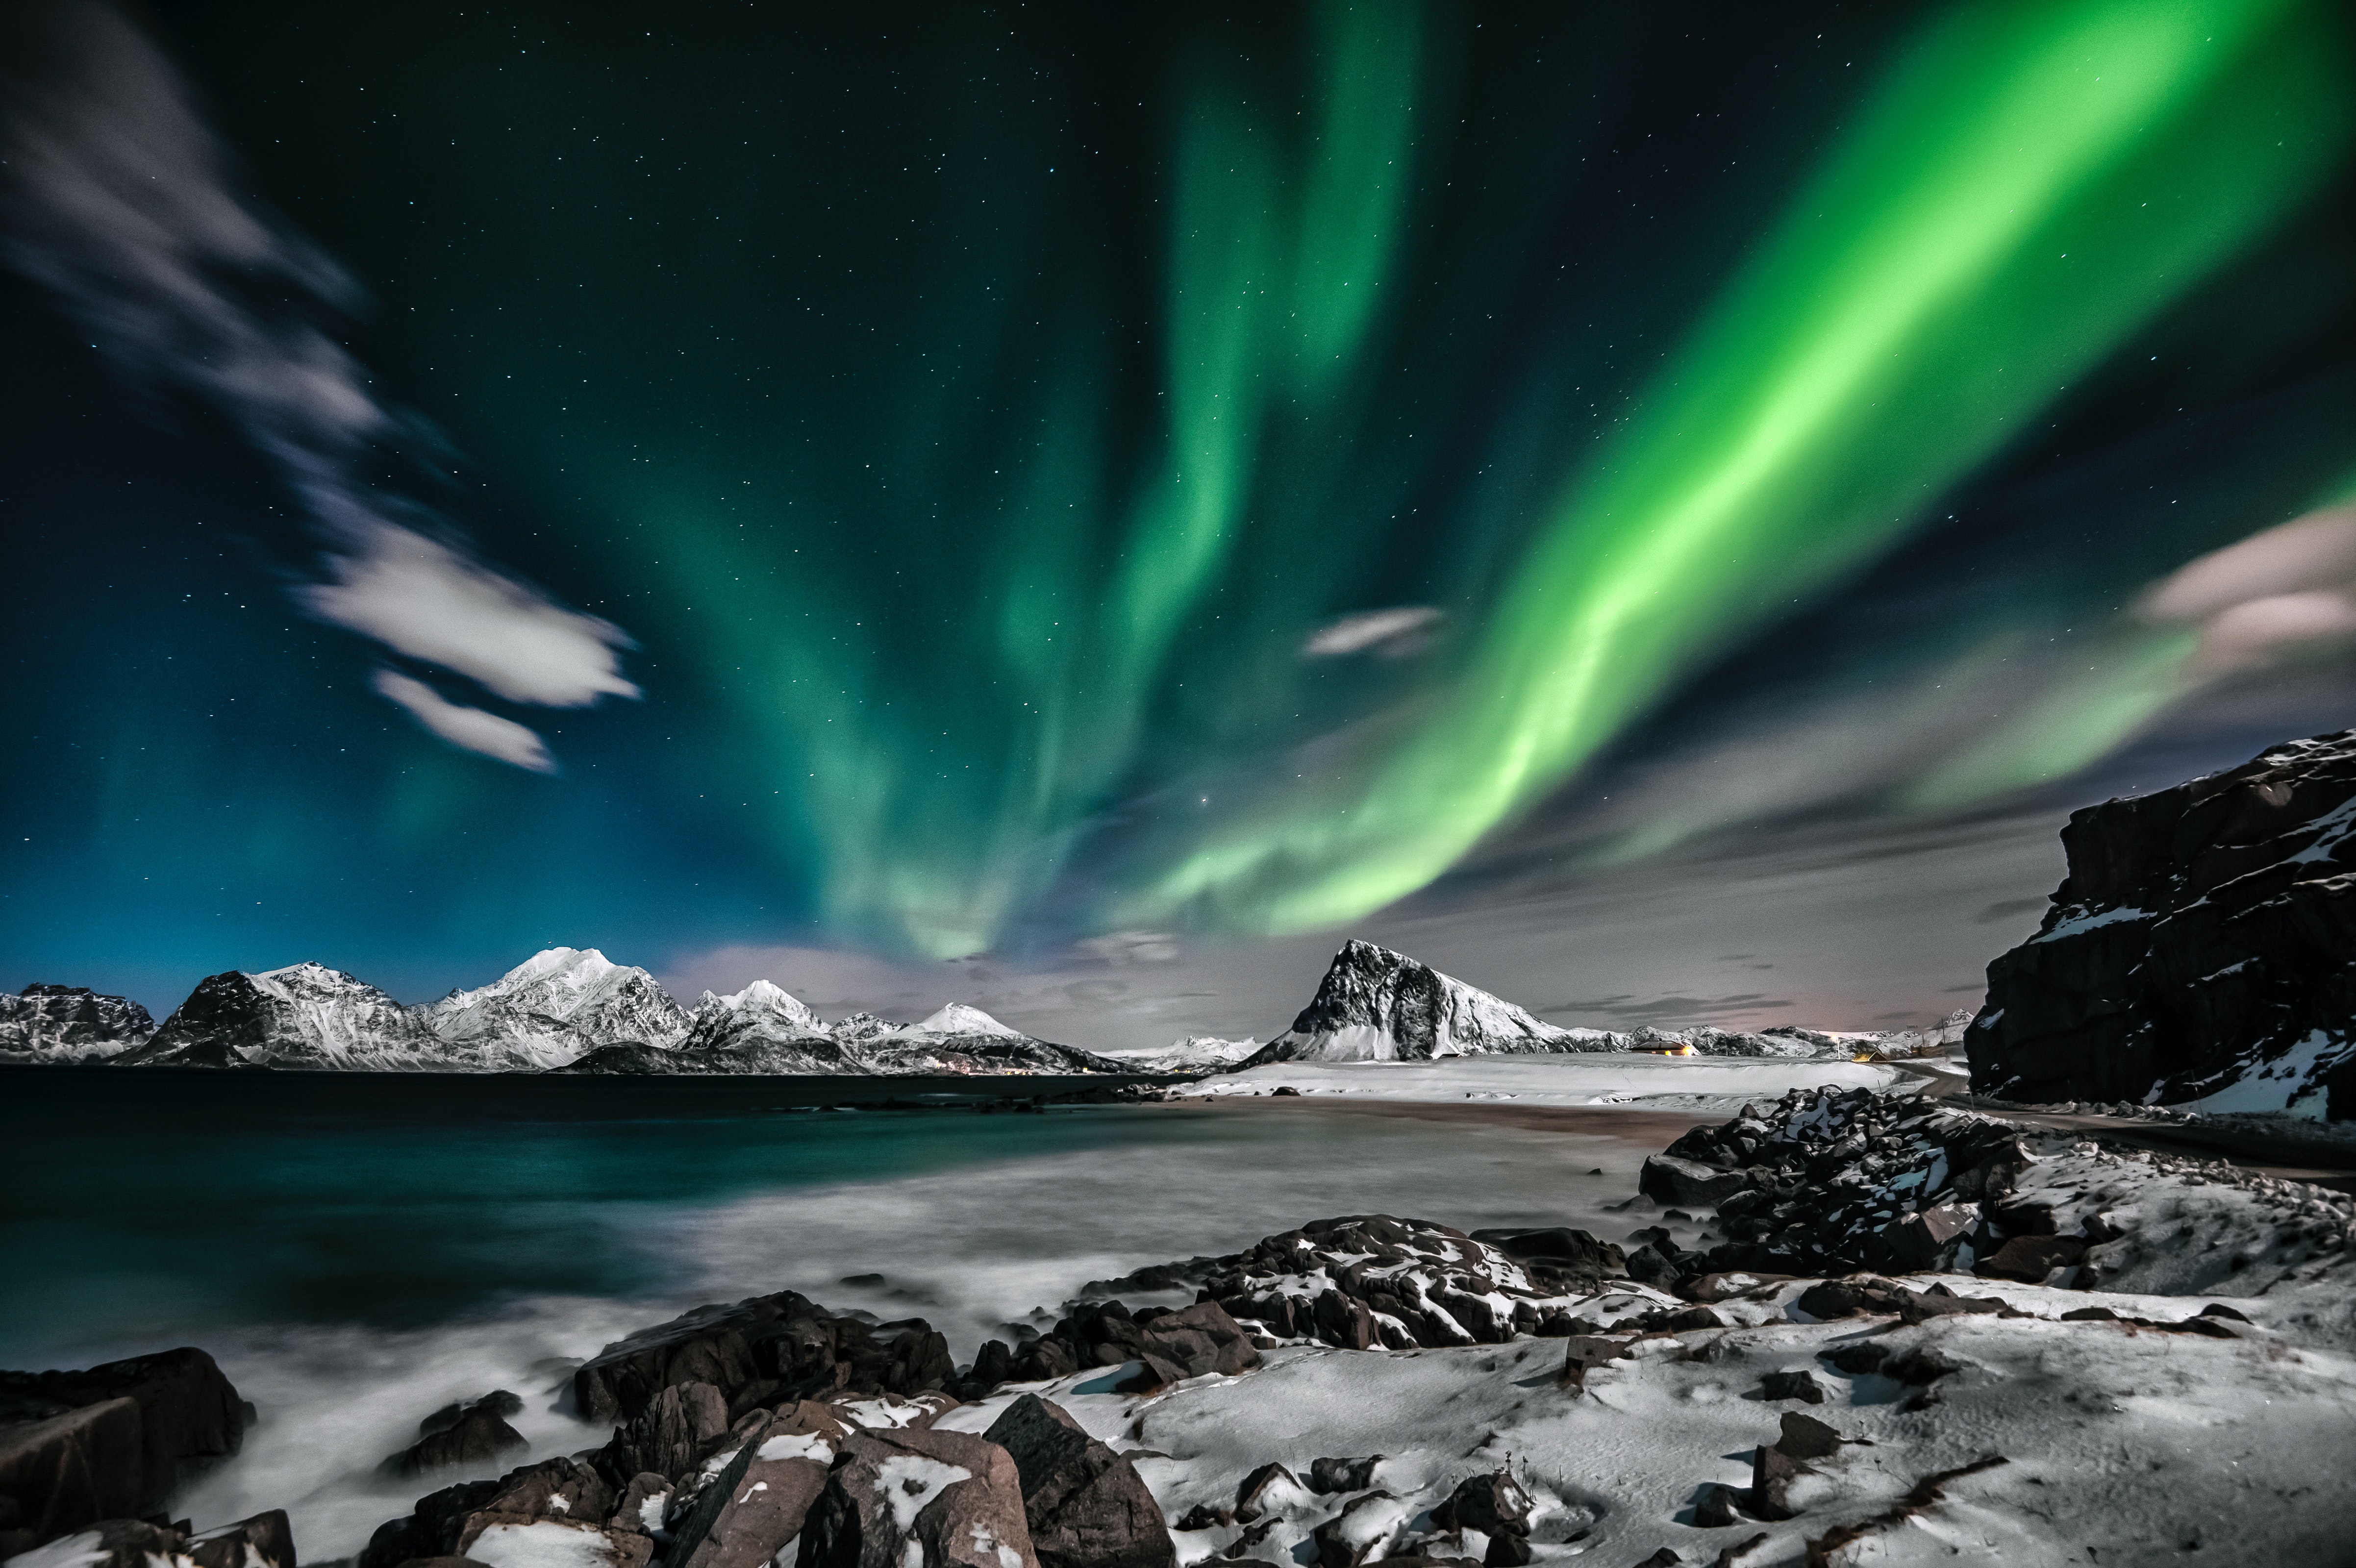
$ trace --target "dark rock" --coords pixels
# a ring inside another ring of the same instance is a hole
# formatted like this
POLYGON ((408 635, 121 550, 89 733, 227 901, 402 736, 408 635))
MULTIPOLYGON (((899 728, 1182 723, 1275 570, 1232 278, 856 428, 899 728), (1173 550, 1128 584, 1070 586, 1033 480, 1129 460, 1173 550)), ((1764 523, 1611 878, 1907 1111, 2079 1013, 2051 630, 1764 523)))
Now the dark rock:
POLYGON ((191 1536, 185 1553, 199 1568, 296 1568, 296 1554, 288 1518, 284 1510, 273 1509, 191 1536))
MULTIPOLYGON (((1431 1510, 1432 1520, 1442 1529, 1454 1531, 1475 1530, 1491 1536, 1527 1536, 1534 1501, 1508 1468, 1470 1477, 1459 1483, 1449 1497, 1431 1510)), ((1371 1484, 1371 1465, 1367 1479, 1371 1484)))
POLYGON ((1762 1381, 1762 1392, 1768 1400, 1798 1400, 1813 1404, 1822 1403, 1826 1397, 1826 1390, 1811 1372, 1804 1371, 1786 1371, 1766 1374, 1762 1381))
POLYGON ((1348 1503, 1337 1515, 1316 1527, 1312 1535, 1320 1568, 1355 1568, 1386 1555, 1408 1521, 1408 1509, 1387 1491, 1370 1491, 1348 1503))
POLYGON ((1088 1435, 1060 1407, 1025 1393, 1005 1410, 984 1435, 1005 1449, 1016 1462, 1032 1545, 1042 1568, 1174 1568, 1176 1557, 1162 1510, 1131 1462, 1088 1435))
POLYGON ((1695 1523, 1697 1528, 1719 1529, 1730 1527, 1741 1521, 1738 1509, 1741 1499, 1736 1488, 1719 1483, 1708 1483, 1701 1488, 1695 1501, 1695 1523))
MULTIPOLYGON (((2115 800, 2075 812, 2062 836, 2070 869, 2038 934, 1989 965, 1987 1003, 1965 1039, 1976 1091, 2016 1101, 2179 1102, 2261 1078, 2319 1029, 2339 1039, 2356 1005, 2356 843, 2336 816, 2356 795, 2356 731, 2276 745, 2244 766, 2141 797, 2115 800)), ((2283 1108, 2303 1098, 2336 1121, 2356 1115, 2356 1057, 2327 1055, 2320 1063, 2265 1081, 2283 1108)))
POLYGON ((860 1431, 847 1436, 826 1487, 804 1522, 796 1568, 903 1568, 911 1562, 939 1568, 1039 1568, 1028 1532, 1020 1474, 1007 1450, 972 1435, 937 1431, 878 1433, 860 1431))
POLYGON ((477 1560, 462 1556, 447 1555, 407 1559, 396 1568, 490 1568, 489 1564, 481 1563, 477 1560))
POLYGON ((498 1416, 505 1417, 522 1413, 524 1407, 521 1398, 509 1391, 498 1390, 473 1401, 458 1402, 444 1406, 420 1422, 420 1436, 427 1436, 454 1428, 465 1415, 477 1409, 487 1408, 498 1416))
POLYGON ((237 1452, 246 1424, 243 1402, 209 1355, 192 1347, 71 1371, 0 1373, 0 1499, 15 1499, 23 1525, 46 1538, 104 1520, 134 1518, 159 1508, 192 1466, 237 1452))
POLYGON ((1239 1483, 1233 1512, 1234 1520, 1248 1523, 1267 1513, 1298 1502, 1310 1495, 1310 1490, 1286 1466, 1271 1461, 1254 1469, 1239 1483))
POLYGON ((385 1460, 380 1467, 386 1475, 411 1477, 438 1469, 483 1467, 529 1448, 529 1442, 502 1418, 498 1410, 487 1403, 475 1404, 448 1426, 435 1429, 407 1448, 385 1460))
POLYGON ((1280 1085, 1272 1091, 1272 1097, 1299 1097, 1302 1091, 1290 1084, 1280 1085))
POLYGON ((1576 1280, 1592 1281, 1624 1276, 1625 1255, 1619 1246, 1601 1241, 1583 1230, 1553 1227, 1537 1230, 1488 1229, 1472 1232, 1472 1239, 1486 1243, 1524 1263, 1544 1264, 1549 1273, 1576 1280))
POLYGON ((629 1420, 642 1414, 664 1388, 691 1382, 711 1383, 733 1409, 748 1393, 771 1403, 841 1392, 915 1394, 946 1387, 956 1376, 944 1339, 921 1319, 875 1325, 833 1314, 791 1291, 725 1306, 707 1306, 608 1347, 573 1374, 573 1406, 582 1418, 599 1424, 629 1420))
POLYGON ((1798 1510, 1791 1505, 1790 1494, 1794 1482, 1814 1472, 1801 1458, 1774 1445, 1761 1445, 1755 1452, 1752 1486, 1746 1502, 1750 1512, 1762 1520, 1779 1520, 1792 1518, 1798 1510))
POLYGON ((648 1471, 629 1479, 606 1522, 608 1529, 650 1534, 662 1528, 669 1499, 678 1488, 669 1477, 648 1471))
POLYGON ((1364 1457, 1322 1457, 1312 1461, 1309 1480, 1309 1488, 1316 1493, 1330 1494, 1362 1490, 1373 1487, 1375 1473, 1385 1456, 1376 1455, 1364 1457))
POLYGON ((1879 1373, 1891 1356, 1889 1347, 1877 1341, 1869 1340, 1843 1345, 1819 1353, 1820 1357, 1840 1371, 1855 1376, 1879 1373))
POLYGON ((2052 1207, 2049 1202, 2031 1200, 2013 1200, 1997 1206, 1992 1216, 1997 1225, 2008 1237, 2052 1235, 2058 1232, 2058 1222, 2052 1207))
POLYGON ((2080 1238, 2048 1234, 2015 1236, 1976 1264, 1974 1272, 1983 1276, 2041 1284, 2054 1268, 2074 1264, 2083 1259, 2088 1244, 2080 1238))
POLYGON ((1626 1265, 1628 1277, 1659 1289, 1672 1288, 1681 1276, 1677 1264, 1649 1243, 1628 1253, 1626 1265))
POLYGON ((2069 1310, 2060 1315, 2059 1321, 2119 1321, 2118 1315, 2108 1307, 2095 1306, 2069 1310))
POLYGON ((1586 1373, 1594 1367, 1624 1355, 1631 1341, 1627 1339, 1589 1334, 1574 1334, 1564 1338, 1565 1361, 1558 1381, 1560 1386, 1574 1391, 1582 1390, 1586 1373))
POLYGON ((1936 1269, 1952 1259, 1956 1244, 1966 1238, 1980 1218, 1976 1209, 1959 1205, 1944 1205, 1898 1217, 1880 1232, 1896 1267, 1911 1271, 1936 1269))
POLYGON ((2252 1321, 2244 1313, 2225 1304, 2213 1302, 2204 1306, 2197 1315, 2201 1317, 2222 1318, 2247 1324, 2252 1321))
POLYGON ((82 1525, 59 1541, 51 1550, 68 1555, 75 1568, 153 1568, 156 1563, 171 1563, 175 1555, 185 1552, 187 1543, 184 1532, 140 1520, 109 1519, 82 1525))
POLYGON ((1639 1191, 1664 1203, 1709 1208, 1744 1189, 1748 1180, 1740 1171, 1724 1170, 1668 1154, 1649 1156, 1640 1172, 1639 1191))
POLYGON ((728 1405, 717 1386, 698 1381, 675 1384, 663 1388, 639 1414, 620 1425, 597 1461, 603 1472, 619 1487, 639 1473, 653 1472, 678 1479, 693 1471, 712 1444, 731 1431, 728 1405))
POLYGON ((1367 1350, 1381 1347, 1380 1336, 1373 1316, 1365 1306, 1336 1288, 1328 1288, 1316 1296, 1312 1304, 1312 1318, 1318 1337, 1327 1343, 1347 1349, 1367 1350))
POLYGON ((1232 1509, 1215 1508, 1208 1504, 1197 1504, 1173 1524, 1173 1529, 1183 1531, 1197 1531, 1209 1529, 1227 1527, 1237 1522, 1237 1516, 1232 1509))
POLYGON ((1673 1549, 1662 1547, 1642 1562, 1633 1565, 1633 1568, 1680 1568, 1684 1561, 1673 1549))
POLYGON ((1843 1441, 1837 1431, 1820 1420, 1796 1412, 1785 1412, 1781 1418, 1781 1433, 1775 1445, 1792 1456, 1804 1460, 1829 1457, 1836 1454, 1843 1441))
POLYGON ((1524 1568, 1533 1561, 1535 1555, 1526 1534, 1500 1533, 1491 1537, 1482 1561, 1483 1568, 1524 1568))
POLYGON ((802 1401, 747 1427, 741 1449, 701 1496, 677 1531, 666 1562, 680 1568, 766 1568, 780 1549, 801 1534, 808 1513, 826 1487, 831 1465, 849 1431, 828 1406, 802 1401))

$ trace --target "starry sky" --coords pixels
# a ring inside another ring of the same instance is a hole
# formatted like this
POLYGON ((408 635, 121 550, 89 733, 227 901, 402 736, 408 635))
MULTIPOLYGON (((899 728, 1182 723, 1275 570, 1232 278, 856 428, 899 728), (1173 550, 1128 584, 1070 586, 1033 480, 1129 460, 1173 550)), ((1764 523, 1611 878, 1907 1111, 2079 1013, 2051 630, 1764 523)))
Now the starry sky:
POLYGON ((1392 941, 1562 1021, 1889 1023, 1976 1004, 1978 969, 2036 923, 2066 811, 2356 720, 2356 47, 2340 7, 2304 0, 2067 0, 1874 6, 1490 7, 1344 0, 1282 6, 422 5, 391 10, 222 0, 138 11, 49 0, 15 10, 0 40, 0 554, 10 763, 0 774, 0 976, 127 990, 162 1014, 204 973, 318 958, 417 1000, 487 978, 543 944, 595 945, 688 991, 768 976, 824 1007, 978 1000, 1044 1034, 1097 1046, 1281 1028, 1343 934, 1392 941))

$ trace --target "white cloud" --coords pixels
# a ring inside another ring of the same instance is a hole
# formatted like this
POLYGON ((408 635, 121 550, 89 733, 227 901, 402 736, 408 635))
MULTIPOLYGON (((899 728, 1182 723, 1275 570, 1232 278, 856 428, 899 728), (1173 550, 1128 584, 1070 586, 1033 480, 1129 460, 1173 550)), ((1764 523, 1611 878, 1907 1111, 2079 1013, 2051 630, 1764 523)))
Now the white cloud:
POLYGON ((1312 657, 1333 657, 1371 651, 1394 658, 1420 651, 1428 640, 1425 635, 1441 617, 1441 611, 1432 606, 1405 606, 1346 615, 1314 633, 1303 645, 1303 655, 1312 657))
POLYGON ((2356 638, 2356 507, 2336 507, 2311 513, 2196 559, 2151 587, 2135 608, 2146 621, 2198 626, 2201 638, 2194 671, 2204 678, 2269 663, 2286 650, 2356 638))
POLYGON ((1135 964, 1163 964, 1179 962, 1183 956, 1183 947, 1178 936, 1172 933, 1126 929, 1080 940, 1074 944, 1076 949, 1117 967, 1135 964))
MULTIPOLYGON (((346 306, 359 291, 335 261, 238 192, 230 155, 204 123, 168 60, 114 9, 88 0, 61 0, 15 16, 0 57, 0 256, 52 293, 99 349, 136 385, 185 388, 213 404, 275 462, 311 515, 326 581, 296 586, 294 596, 311 613, 406 656, 468 677, 509 700, 573 708, 639 691, 619 673, 615 649, 634 645, 617 626, 563 606, 535 584, 393 518, 409 514, 440 524, 412 498, 385 498, 359 477, 354 461, 371 442, 433 445, 420 421, 380 402, 365 368, 314 323, 317 305, 346 306)), ((414 680, 390 675, 375 685, 454 743, 543 772, 554 764, 526 727, 449 702, 414 680)))
POLYGON ((587 706, 605 695, 637 697, 639 688, 618 674, 614 648, 630 644, 626 633, 601 618, 563 608, 533 585, 405 528, 379 521, 359 536, 360 551, 330 559, 335 581, 299 588, 296 595, 317 617, 361 633, 406 656, 467 676, 506 699, 557 707, 587 706))
POLYGON ((425 683, 381 667, 373 674, 372 684, 380 693, 408 710, 424 729, 451 744, 537 773, 552 773, 557 771, 554 760, 537 733, 525 725, 478 709, 450 702, 425 683))

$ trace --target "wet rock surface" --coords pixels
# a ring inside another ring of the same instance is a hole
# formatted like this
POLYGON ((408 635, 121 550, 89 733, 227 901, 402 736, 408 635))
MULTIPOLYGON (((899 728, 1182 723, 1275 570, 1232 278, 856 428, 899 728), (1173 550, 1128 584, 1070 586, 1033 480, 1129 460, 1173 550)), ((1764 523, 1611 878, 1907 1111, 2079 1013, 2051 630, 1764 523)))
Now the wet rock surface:
POLYGON ((0 1373, 0 1499, 14 1505, 16 1529, 48 1537, 111 1518, 138 1515, 161 1507, 176 1486, 197 1467, 236 1453, 252 1413, 208 1353, 192 1347, 73 1371, 0 1373))

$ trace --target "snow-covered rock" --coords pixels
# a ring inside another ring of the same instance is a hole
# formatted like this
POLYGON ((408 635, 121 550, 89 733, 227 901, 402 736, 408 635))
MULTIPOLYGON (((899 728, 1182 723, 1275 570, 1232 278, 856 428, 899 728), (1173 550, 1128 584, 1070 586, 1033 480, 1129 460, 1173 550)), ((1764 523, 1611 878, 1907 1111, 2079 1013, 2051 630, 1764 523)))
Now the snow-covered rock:
POLYGON ((1116 1073, 1135 1071, 1111 1059, 1041 1040, 1012 1029, 980 1009, 952 1002, 916 1025, 895 1025, 862 1012, 834 1026, 833 1037, 859 1070, 881 1073, 1116 1073))
POLYGON ((677 1002, 644 969, 613 964, 600 951, 560 947, 542 951, 486 987, 454 991, 424 1010, 428 1028, 457 1055, 544 1068, 563 1065, 601 1046, 640 1043, 660 1049, 678 1046, 688 1034, 689 1019, 677 1002))
POLYGON ((362 1069, 409 1069, 442 1063, 443 1052, 422 1015, 379 989, 339 971, 307 961, 265 973, 226 972, 204 979, 148 1040, 113 1059, 123 1065, 362 1069))
POLYGON ((155 1020, 143 1006, 122 997, 94 993, 88 988, 33 983, 16 995, 0 994, 0 1061, 65 1063, 103 1061, 141 1043, 155 1032, 155 1020))
POLYGON ((978 1008, 960 1003, 950 1003, 944 1006, 921 1022, 898 1031, 903 1039, 936 1039, 968 1036, 992 1036, 1012 1039, 1027 1038, 978 1008))

